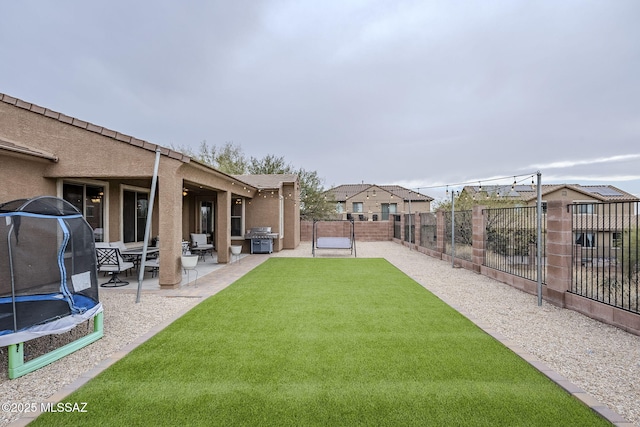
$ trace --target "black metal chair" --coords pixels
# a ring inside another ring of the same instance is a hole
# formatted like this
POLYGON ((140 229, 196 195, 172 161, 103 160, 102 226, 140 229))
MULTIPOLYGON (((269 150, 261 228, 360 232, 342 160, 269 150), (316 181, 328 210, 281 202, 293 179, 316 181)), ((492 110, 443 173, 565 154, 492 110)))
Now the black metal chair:
POLYGON ((116 287, 128 285, 129 281, 122 281, 117 275, 135 267, 134 262, 124 261, 118 248, 108 247, 96 247, 96 252, 98 267, 98 271, 111 274, 111 277, 109 281, 102 284, 99 286, 106 287, 116 287))

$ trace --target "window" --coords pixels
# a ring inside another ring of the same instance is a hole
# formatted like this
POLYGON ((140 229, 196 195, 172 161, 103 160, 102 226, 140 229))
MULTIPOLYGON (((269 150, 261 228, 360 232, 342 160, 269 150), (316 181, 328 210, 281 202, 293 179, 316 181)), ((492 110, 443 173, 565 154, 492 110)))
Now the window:
POLYGON ((213 216, 213 203, 208 201, 203 201, 200 205, 200 228, 199 232, 205 234, 213 236, 213 223, 214 225, 213 216))
POLYGON ((337 202, 336 205, 336 212, 339 213, 343 213, 344 211, 345 206, 344 205, 342 202, 337 202))
POLYGON ((621 247, 622 245, 623 232, 613 232, 611 233, 612 239, 612 246, 615 247, 621 247))
POLYGON ((578 232, 580 233, 576 233, 575 244, 580 245, 584 247, 595 247, 595 235, 592 233, 578 232))
POLYGON ((146 224, 148 211, 149 196, 148 192, 128 190, 123 190, 123 209, 122 213, 123 233, 123 239, 124 243, 143 242, 144 238, 146 224))
POLYGON ((397 204, 395 203, 383 203, 382 202, 381 207, 382 220, 389 220, 389 215, 391 214, 395 214, 397 211, 397 204))
POLYGON ((243 210, 244 206, 242 198, 233 198, 231 206, 231 237, 243 237, 243 210))
POLYGON ((363 203, 361 202, 353 202, 352 206, 353 208, 353 212, 356 213, 362 213, 363 211, 363 203))
POLYGON ((575 209, 575 213, 580 214, 593 214, 594 212, 594 204, 590 203, 584 203, 582 204, 577 204, 575 209))
POLYGON ((96 242, 100 242, 104 241, 104 187, 96 185, 77 183, 68 183, 63 183, 62 198, 70 203, 80 211, 94 231, 94 237, 96 242))

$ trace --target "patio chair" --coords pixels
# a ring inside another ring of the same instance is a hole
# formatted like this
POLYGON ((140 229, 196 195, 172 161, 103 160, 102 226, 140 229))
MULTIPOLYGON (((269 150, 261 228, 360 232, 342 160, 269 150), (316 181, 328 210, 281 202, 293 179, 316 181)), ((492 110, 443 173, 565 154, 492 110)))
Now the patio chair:
POLYGON ((122 281, 118 275, 134 267, 134 262, 123 261, 118 248, 114 247, 99 247, 96 243, 96 254, 98 266, 98 271, 111 274, 110 280, 100 285, 103 287, 115 287, 128 285, 129 281, 122 281))
POLYGON ((196 268, 199 257, 198 255, 181 255, 181 262, 183 270, 187 273, 187 285, 190 281, 190 277, 189 273, 193 270, 196 274, 196 278, 194 284, 197 287, 198 272, 196 268))
POLYGON ((213 244, 207 243, 206 234, 201 234, 191 233, 191 253, 197 253, 204 261, 204 256, 208 251, 213 257, 213 244))

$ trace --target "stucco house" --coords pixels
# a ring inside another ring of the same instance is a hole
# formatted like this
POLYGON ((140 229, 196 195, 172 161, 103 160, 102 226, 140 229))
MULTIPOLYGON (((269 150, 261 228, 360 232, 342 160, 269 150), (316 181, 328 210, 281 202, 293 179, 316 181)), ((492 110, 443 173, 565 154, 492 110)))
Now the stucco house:
MULTIPOLYGON (((541 188, 542 211, 546 213, 547 203, 551 201, 562 200, 575 204, 573 208, 573 240, 576 248, 582 248, 582 252, 579 258, 584 259, 595 257, 602 257, 613 248, 619 246, 622 237, 620 228, 628 228, 637 222, 637 214, 636 209, 639 198, 612 185, 548 184, 543 184, 541 188)), ((535 206, 537 202, 537 189, 535 185, 515 185, 513 186, 465 186, 461 193, 471 196, 481 204, 483 199, 487 196, 501 198, 521 206, 535 206)))
POLYGON ((300 237, 300 187, 297 175, 255 175, 231 176, 179 152, 0 93, 0 203, 43 195, 57 196, 69 201, 81 211, 93 229, 96 241, 121 241, 130 246, 142 246, 157 150, 160 154, 156 194, 152 216, 151 236, 159 237, 160 257, 159 283, 161 287, 175 287, 180 283, 182 274, 180 264, 181 242, 190 239, 190 233, 203 233, 208 235, 216 250, 219 264, 230 262, 230 245, 242 245, 246 253, 250 245, 244 235, 251 227, 268 226, 279 236, 273 241, 273 251, 298 247, 300 237))
MULTIPOLYGON (((569 200, 574 203, 582 203, 586 204, 593 203, 623 201, 636 201, 640 200, 635 196, 611 185, 596 185, 564 184, 542 184, 541 189, 541 194, 543 209, 546 210, 546 202, 554 200, 569 200)), ((533 185, 505 185, 465 186, 460 195, 466 194, 479 201, 488 196, 515 202, 524 206, 534 206, 537 201, 537 187, 533 185)))
POLYGON ((353 218, 354 220, 367 221, 389 220, 391 215, 405 213, 430 212, 430 204, 434 199, 426 195, 397 185, 379 185, 362 183, 364 184, 347 184, 334 187, 326 191, 336 202, 336 208, 337 216, 341 219, 353 218))

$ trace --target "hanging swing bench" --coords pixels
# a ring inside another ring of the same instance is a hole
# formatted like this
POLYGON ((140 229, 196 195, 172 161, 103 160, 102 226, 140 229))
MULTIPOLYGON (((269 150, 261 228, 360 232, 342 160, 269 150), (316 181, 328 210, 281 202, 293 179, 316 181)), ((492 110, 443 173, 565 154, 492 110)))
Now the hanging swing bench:
POLYGON ((320 249, 345 250, 350 250, 351 254, 357 257, 355 235, 355 227, 353 219, 347 220, 314 220, 312 232, 312 255, 316 257, 316 250, 320 249), (338 223, 349 224, 348 231, 348 236, 344 236, 346 227, 342 226, 343 236, 319 236, 326 233, 318 233, 318 225, 323 223, 332 224, 330 233, 331 232, 338 234, 339 228, 334 225, 338 223))

